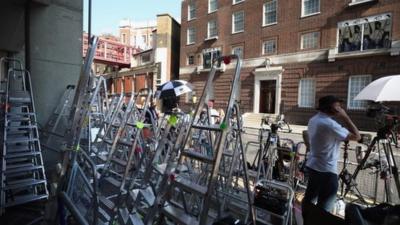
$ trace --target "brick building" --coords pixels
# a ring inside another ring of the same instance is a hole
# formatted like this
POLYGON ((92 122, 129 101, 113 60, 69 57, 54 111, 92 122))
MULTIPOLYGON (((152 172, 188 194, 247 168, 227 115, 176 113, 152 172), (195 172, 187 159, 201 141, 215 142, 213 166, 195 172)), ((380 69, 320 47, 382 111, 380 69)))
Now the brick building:
MULTIPOLYGON (((400 1, 376 0, 340 0, 334 1, 317 0, 182 0, 180 78, 192 82, 196 88, 196 93, 200 93, 209 70, 211 60, 219 55, 224 55, 236 52, 244 59, 241 75, 241 106, 244 112, 276 114, 284 114, 290 123, 305 124, 313 113, 319 97, 332 93, 342 98, 349 113, 361 129, 372 129, 374 123, 367 123, 365 113, 366 101, 354 101, 355 95, 368 83, 382 76, 400 74, 400 1)), ((215 107, 223 107, 227 98, 227 81, 233 73, 233 67, 221 68, 215 82, 215 107)))
MULTIPOLYGON (((173 17, 168 14, 159 14, 157 16, 156 25, 147 36, 151 38, 150 48, 134 53, 131 58, 131 68, 122 70, 111 73, 105 75, 111 85, 111 92, 119 93, 123 91, 128 94, 133 90, 138 90, 144 88, 153 88, 154 91, 157 85, 178 77, 179 71, 179 63, 180 25, 173 17)), ((126 27, 120 27, 120 37, 125 37, 124 41, 127 43, 132 43, 132 40, 136 39, 135 36, 129 36, 126 27)))

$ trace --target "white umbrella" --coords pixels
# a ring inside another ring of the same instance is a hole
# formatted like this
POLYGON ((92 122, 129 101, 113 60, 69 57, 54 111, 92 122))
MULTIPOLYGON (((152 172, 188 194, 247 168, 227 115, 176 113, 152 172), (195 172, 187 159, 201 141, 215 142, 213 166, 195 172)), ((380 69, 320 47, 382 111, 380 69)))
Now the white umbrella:
POLYGON ((356 96, 354 100, 371 100, 376 102, 389 101, 400 101, 400 75, 395 75, 393 76, 389 76, 378 79, 369 84, 356 96))

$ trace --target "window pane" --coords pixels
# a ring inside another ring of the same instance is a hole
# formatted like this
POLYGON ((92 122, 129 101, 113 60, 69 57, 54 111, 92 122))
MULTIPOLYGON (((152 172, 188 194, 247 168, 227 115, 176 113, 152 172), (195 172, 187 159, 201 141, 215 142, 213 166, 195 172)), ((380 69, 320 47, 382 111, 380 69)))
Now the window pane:
POLYGON ((367 101, 358 100, 354 100, 354 99, 363 88, 368 85, 371 81, 371 77, 367 75, 363 76, 354 76, 350 77, 349 81, 348 104, 348 108, 351 109, 365 109, 367 104, 367 101))
POLYGON ((189 57, 188 55, 188 65, 194 65, 194 55, 190 55, 189 57))
POLYGON ((319 32, 313 32, 311 33, 303 34, 301 37, 301 49, 309 49, 316 48, 318 47, 319 39, 319 32))
POLYGON ((276 11, 277 7, 276 0, 272 0, 264 4, 264 10, 265 14, 264 17, 265 24, 277 23, 277 13, 276 11))
POLYGON ((276 49, 276 40, 268 40, 263 43, 263 54, 271 54, 275 53, 276 49))
POLYGON ((217 23, 215 20, 213 21, 208 22, 208 37, 214 37, 218 35, 217 27, 217 23))
POLYGON ((312 79, 302 79, 300 80, 299 89, 300 87, 299 96, 299 103, 298 101, 299 107, 310 107, 308 108, 314 107, 315 103, 315 81, 312 79))
POLYGON ((217 0, 209 0, 209 12, 213 12, 217 10, 218 9, 218 5, 217 0))
POLYGON ((354 20, 341 22, 338 25, 338 35, 337 48, 339 53, 344 52, 356 51, 360 51, 372 49, 390 48, 392 43, 391 38, 391 14, 382 14, 363 18, 359 18, 354 20))
POLYGON ((309 15, 314 13, 318 13, 320 10, 320 0, 303 0, 303 14, 304 16, 309 15))
POLYGON ((187 44, 191 44, 195 42, 195 37, 196 35, 195 28, 188 28, 187 33, 188 31, 187 36, 188 36, 187 39, 187 44))
POLYGON ((244 30, 244 12, 236 12, 235 14, 234 12, 233 21, 234 19, 233 28, 233 32, 239 32, 244 30))
POLYGON ((196 11, 195 4, 194 2, 190 4, 189 5, 189 14, 188 18, 189 20, 195 18, 196 16, 196 11))
POLYGON ((243 59, 243 47, 241 46, 237 46, 239 47, 234 47, 232 50, 232 54, 236 54, 237 55, 242 59, 243 59))
POLYGON ((206 69, 211 68, 213 61, 218 58, 221 54, 221 51, 218 49, 205 49, 203 53, 203 68, 206 69))

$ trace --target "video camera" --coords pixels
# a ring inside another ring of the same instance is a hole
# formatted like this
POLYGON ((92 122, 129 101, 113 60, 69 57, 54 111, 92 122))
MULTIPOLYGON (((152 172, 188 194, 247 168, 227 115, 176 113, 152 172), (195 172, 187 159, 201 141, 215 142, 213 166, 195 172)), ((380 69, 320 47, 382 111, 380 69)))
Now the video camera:
POLYGON ((373 102, 368 105, 366 115, 371 118, 375 118, 375 120, 377 127, 378 135, 382 138, 384 138, 387 134, 391 132, 393 128, 396 128, 399 122, 399 116, 395 115, 394 114, 394 110, 389 107, 384 105, 380 103, 373 102))

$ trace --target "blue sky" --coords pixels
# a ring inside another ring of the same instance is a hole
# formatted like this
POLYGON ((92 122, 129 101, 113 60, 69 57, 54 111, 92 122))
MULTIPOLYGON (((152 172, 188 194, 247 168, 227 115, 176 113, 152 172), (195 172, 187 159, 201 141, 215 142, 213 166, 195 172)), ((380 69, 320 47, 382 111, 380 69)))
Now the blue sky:
MULTIPOLYGON (((168 13, 180 22, 180 18, 181 0, 92 0, 92 33, 98 35, 104 33, 112 33, 117 34, 118 27, 121 20, 125 19, 129 19, 133 22, 138 21, 154 21, 157 14, 168 13)), ((87 31, 88 23, 88 12, 87 8, 88 4, 88 0, 84 0, 84 30, 87 31)))

